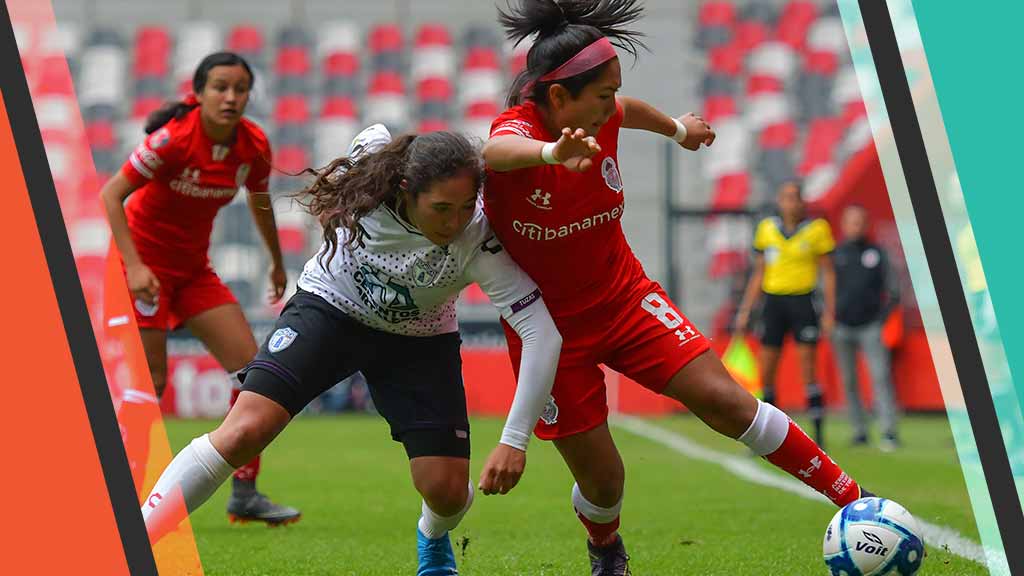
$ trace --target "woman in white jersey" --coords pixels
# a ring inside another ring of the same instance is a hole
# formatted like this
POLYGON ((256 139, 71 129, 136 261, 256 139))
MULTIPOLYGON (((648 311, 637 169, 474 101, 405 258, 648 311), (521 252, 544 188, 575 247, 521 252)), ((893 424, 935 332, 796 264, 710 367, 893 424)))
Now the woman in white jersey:
POLYGON ((461 371, 460 344, 454 302, 462 288, 476 281, 524 341, 517 391, 501 438, 481 474, 480 485, 485 492, 508 492, 518 481, 524 468, 526 443, 550 393, 562 341, 534 283, 518 268, 492 234, 478 199, 484 173, 480 152, 462 136, 445 132, 402 136, 393 142, 385 127, 375 124, 358 135, 346 156, 331 163, 304 192, 310 213, 317 217, 324 230, 324 247, 305 265, 296 293, 285 307, 271 335, 242 374, 242 394, 219 427, 183 448, 164 472, 142 509, 151 539, 157 539, 208 498, 233 470, 266 447, 310 400, 357 370, 366 376, 375 405, 390 425, 392 438, 405 445, 414 484, 424 499, 418 527, 419 576, 457 574, 448 532, 456 526, 473 501, 473 488, 469 481, 469 427, 461 371))

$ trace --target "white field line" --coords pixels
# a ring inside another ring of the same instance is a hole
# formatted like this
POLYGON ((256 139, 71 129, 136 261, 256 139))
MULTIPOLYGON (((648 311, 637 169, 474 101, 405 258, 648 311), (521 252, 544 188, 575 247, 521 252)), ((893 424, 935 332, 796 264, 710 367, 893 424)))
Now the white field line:
MULTIPOLYGON (((736 476, 750 482, 775 488, 811 500, 832 504, 828 499, 794 478, 767 471, 753 459, 735 456, 714 450, 698 444, 680 433, 660 427, 639 418, 623 415, 616 415, 610 420, 613 425, 660 444, 691 459, 701 460, 721 466, 736 476)), ((954 554, 987 566, 985 551, 981 545, 963 536, 950 527, 931 524, 915 517, 920 527, 922 537, 931 546, 945 549, 954 554)))

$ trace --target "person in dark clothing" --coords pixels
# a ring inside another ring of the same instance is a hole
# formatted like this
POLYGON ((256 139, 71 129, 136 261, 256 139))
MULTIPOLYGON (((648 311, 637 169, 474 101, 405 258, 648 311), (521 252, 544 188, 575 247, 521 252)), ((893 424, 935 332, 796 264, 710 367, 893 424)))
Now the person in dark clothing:
POLYGON ((843 243, 835 250, 834 261, 837 288, 835 328, 831 338, 844 385, 852 424, 854 428, 853 445, 864 445, 868 443, 867 418, 860 398, 857 374, 857 350, 863 351, 870 372, 874 391, 876 414, 879 420, 882 435, 879 447, 886 452, 898 448, 896 408, 892 381, 890 351, 883 345, 881 337, 883 324, 900 297, 898 280, 892 272, 886 252, 867 238, 869 223, 867 210, 859 205, 850 205, 844 210, 841 221, 843 243))

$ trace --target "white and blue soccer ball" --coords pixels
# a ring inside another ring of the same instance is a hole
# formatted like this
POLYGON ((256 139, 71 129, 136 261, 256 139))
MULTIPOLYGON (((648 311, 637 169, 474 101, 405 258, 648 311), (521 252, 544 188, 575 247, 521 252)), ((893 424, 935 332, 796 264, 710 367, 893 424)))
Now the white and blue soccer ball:
POLYGON ((837 512, 828 526, 823 542, 824 560, 832 576, 875 576, 888 575, 911 576, 918 572, 925 554, 924 545, 917 522, 905 508, 894 501, 882 498, 872 497, 857 499, 837 512))

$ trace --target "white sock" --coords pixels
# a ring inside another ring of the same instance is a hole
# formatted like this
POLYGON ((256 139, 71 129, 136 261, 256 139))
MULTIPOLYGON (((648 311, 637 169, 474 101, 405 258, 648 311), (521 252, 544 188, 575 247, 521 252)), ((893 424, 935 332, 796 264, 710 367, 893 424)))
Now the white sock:
POLYGON ((142 507, 144 521, 158 505, 160 501, 176 487, 180 489, 189 513, 206 501, 233 472, 234 468, 219 454, 210 441, 208 433, 196 439, 179 452, 163 472, 142 507))
POLYGON ((758 400, 757 414, 745 433, 737 439, 761 457, 771 454, 780 448, 788 433, 790 419, 786 414, 773 405, 758 400))
POLYGON ((619 517, 621 511, 623 499, 622 498, 613 506, 609 508, 604 508, 596 505, 585 498, 579 488, 578 484, 574 484, 572 491, 572 502, 576 511, 592 522, 599 524, 607 524, 612 522, 619 517))
POLYGON ((466 503, 462 509, 454 515, 446 517, 440 516, 430 509, 425 501, 422 502, 422 514, 419 520, 418 525, 420 532, 429 539, 437 539, 442 537, 457 526, 470 508, 474 499, 474 488, 471 480, 468 485, 469 489, 466 503))

